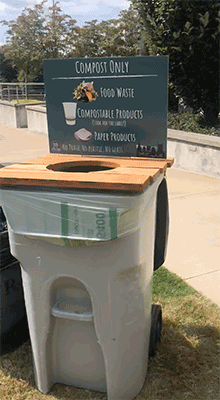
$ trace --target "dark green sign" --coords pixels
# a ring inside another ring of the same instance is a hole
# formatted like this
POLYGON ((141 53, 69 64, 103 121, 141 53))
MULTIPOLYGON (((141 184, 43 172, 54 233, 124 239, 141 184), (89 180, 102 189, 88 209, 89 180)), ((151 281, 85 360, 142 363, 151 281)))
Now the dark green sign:
POLYGON ((50 153, 114 156, 166 157, 167 125, 167 97, 168 75, 168 57, 149 57, 109 58, 50 60, 44 60, 44 79, 46 91, 46 99, 50 148, 50 153))

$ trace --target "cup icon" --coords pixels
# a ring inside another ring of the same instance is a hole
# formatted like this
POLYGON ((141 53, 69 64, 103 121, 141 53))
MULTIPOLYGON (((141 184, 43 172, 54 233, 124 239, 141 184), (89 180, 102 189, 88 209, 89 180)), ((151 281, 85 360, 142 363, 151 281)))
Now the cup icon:
POLYGON ((76 121, 76 113, 77 103, 69 102, 63 102, 64 113, 65 115, 66 124, 71 125, 75 125, 76 121))

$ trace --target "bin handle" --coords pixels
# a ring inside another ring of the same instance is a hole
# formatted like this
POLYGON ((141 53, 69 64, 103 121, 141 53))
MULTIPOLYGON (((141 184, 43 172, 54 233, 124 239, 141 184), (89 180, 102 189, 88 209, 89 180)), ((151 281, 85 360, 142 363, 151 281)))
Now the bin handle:
POLYGON ((73 312, 71 311, 67 311, 61 310, 56 307, 56 305, 55 305, 51 307, 51 313, 54 317, 67 319, 79 321, 90 322, 93 320, 93 312, 91 311, 86 312, 82 313, 73 312))

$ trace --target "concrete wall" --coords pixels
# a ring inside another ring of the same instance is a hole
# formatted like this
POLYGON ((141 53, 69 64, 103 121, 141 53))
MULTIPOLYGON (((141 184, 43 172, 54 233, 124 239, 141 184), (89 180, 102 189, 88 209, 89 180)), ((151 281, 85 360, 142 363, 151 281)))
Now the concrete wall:
POLYGON ((0 101, 0 124, 13 127, 16 128, 27 128, 28 125, 27 118, 26 106, 29 104, 34 104, 32 103, 14 103, 6 101, 0 101))
POLYGON ((0 122, 3 126, 4 125, 10 126, 15 128, 20 127, 17 125, 16 114, 16 108, 14 104, 6 101, 0 101, 0 122))
POLYGON ((42 105, 30 105, 26 106, 26 107, 28 126, 29 131, 39 134, 46 135, 47 137, 48 133, 47 120, 46 108, 45 104, 40 104, 42 105))
POLYGON ((168 129, 167 152, 168 157, 174 157, 175 160, 174 165, 175 168, 178 168, 192 172, 197 173, 218 177, 220 178, 220 137, 206 135, 187 132, 180 131, 176 130, 168 129))

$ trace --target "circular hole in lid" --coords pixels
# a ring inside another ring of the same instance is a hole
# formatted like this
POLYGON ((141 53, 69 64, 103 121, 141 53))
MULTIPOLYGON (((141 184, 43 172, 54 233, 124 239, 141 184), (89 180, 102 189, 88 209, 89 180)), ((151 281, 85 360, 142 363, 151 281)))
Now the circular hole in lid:
POLYGON ((111 163, 111 162, 107 163, 100 161, 86 161, 82 162, 68 162, 64 163, 52 164, 47 166, 47 169, 59 172, 83 173, 86 173, 98 171, 104 171, 114 169, 118 167, 119 167, 119 165, 115 163, 111 163))

